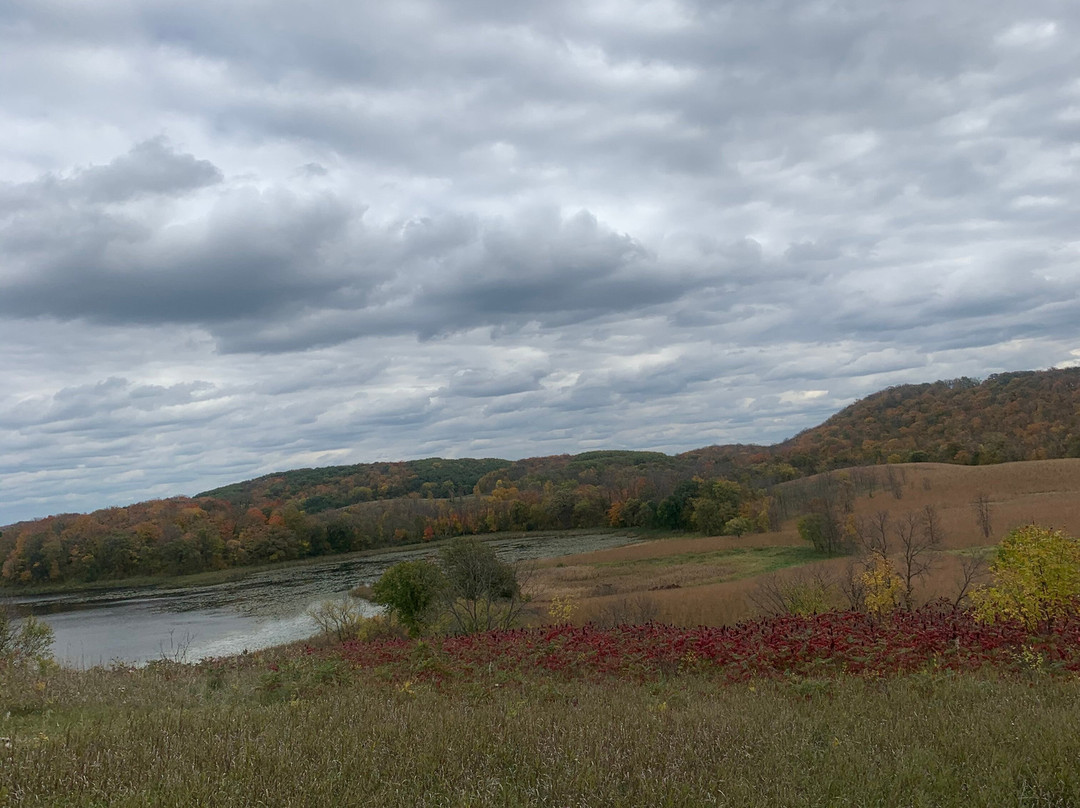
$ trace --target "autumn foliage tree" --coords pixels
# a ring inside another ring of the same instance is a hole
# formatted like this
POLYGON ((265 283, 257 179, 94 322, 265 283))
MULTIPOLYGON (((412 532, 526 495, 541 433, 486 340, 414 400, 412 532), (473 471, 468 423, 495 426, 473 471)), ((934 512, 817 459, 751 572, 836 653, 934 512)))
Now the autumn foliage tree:
POLYGON ((900 604, 903 592, 903 581, 896 572, 890 558, 877 554, 859 577, 863 588, 863 600, 866 611, 873 615, 880 617, 892 612, 900 604))
POLYGON ((1032 525, 1012 530, 1000 543, 990 567, 994 579, 992 584, 972 594, 977 616, 988 623, 1003 618, 1019 620, 1029 627, 1046 625, 1075 611, 1080 595, 1080 541, 1060 531, 1032 525))
POLYGON ((1058 369, 995 374, 982 381, 966 378, 922 384, 891 387, 870 395, 841 411, 822 424, 772 448, 779 459, 786 459, 805 473, 872 463, 930 461, 976 465, 1023 460, 1080 457, 1080 368, 1058 369))

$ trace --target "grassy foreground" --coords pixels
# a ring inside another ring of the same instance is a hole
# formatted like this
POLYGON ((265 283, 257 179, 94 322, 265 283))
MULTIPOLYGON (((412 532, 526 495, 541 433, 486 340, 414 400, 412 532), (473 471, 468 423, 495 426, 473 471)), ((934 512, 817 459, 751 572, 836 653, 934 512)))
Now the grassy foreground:
MULTIPOLYGON (((192 666, 163 663, 140 669, 0 669, 0 806, 305 806, 350 805, 404 806, 766 806, 1074 806, 1080 802, 1080 681, 1074 674, 1046 672, 1036 665, 1000 672, 924 672, 894 677, 770 677, 727 684, 708 671, 693 667, 636 680, 472 670, 464 677, 404 678, 410 667, 356 666, 334 653, 271 652, 192 666)), ((410 665, 423 667, 426 652, 414 655, 410 665)))

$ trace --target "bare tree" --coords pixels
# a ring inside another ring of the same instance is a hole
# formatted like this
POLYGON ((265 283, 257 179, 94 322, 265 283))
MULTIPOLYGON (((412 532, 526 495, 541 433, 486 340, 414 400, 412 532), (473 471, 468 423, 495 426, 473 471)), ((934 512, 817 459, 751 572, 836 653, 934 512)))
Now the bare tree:
POLYGON ((850 608, 859 611, 865 610, 866 586, 863 577, 866 571, 874 565, 878 559, 888 560, 891 548, 890 535, 890 513, 885 509, 877 511, 872 517, 853 520, 854 540, 858 557, 848 562, 843 573, 837 581, 838 588, 847 601, 850 608))
POLYGON ((929 571, 933 562, 933 556, 929 553, 941 543, 941 532, 934 506, 928 506, 920 513, 909 513, 896 525, 896 536, 899 542, 902 559, 900 574, 903 584, 903 598, 905 608, 910 611, 914 608, 914 582, 929 571))
POLYGON ((953 601, 953 609, 960 608, 976 585, 988 572, 987 554, 983 551, 973 551, 960 556, 961 568, 957 580, 957 594, 953 601))
POLYGON ((849 606, 852 610, 861 611, 865 610, 865 585, 862 578, 864 566, 853 560, 846 565, 844 573, 838 580, 838 587, 848 602, 849 606))
POLYGON ((992 531, 991 521, 990 500, 989 496, 984 492, 979 492, 972 502, 972 507, 975 513, 977 523, 983 534, 984 538, 989 539, 992 531))
POLYGON ((889 465, 886 468, 886 481, 890 492, 897 501, 903 498, 903 487, 906 475, 902 469, 897 469, 895 466, 889 465))
POLYGON ((877 471, 875 467, 853 469, 851 473, 853 481, 859 489, 866 493, 867 497, 872 499, 878 487, 878 480, 877 471))
POLYGON ((933 560, 932 551, 940 545, 944 535, 935 506, 928 505, 921 511, 907 513, 895 521, 888 510, 880 510, 867 519, 856 522, 856 538, 862 558, 852 566, 851 574, 852 582, 847 583, 848 598, 854 607, 862 596, 855 583, 861 572, 872 565, 875 559, 881 559, 895 565, 903 586, 902 598, 906 610, 914 608, 915 583, 930 570, 933 560))
POLYGON ((306 614, 312 618, 324 636, 342 642, 354 638, 358 633, 362 618, 361 614, 355 603, 348 595, 339 600, 328 599, 308 609, 306 614))
POLYGON ((941 543, 944 537, 944 533, 936 506, 929 504, 923 508, 922 514, 924 531, 931 544, 937 545, 941 543))
POLYGON ((890 513, 886 510, 878 510, 868 521, 862 522, 857 531, 862 551, 867 554, 877 555, 887 559, 891 550, 890 533, 890 513))

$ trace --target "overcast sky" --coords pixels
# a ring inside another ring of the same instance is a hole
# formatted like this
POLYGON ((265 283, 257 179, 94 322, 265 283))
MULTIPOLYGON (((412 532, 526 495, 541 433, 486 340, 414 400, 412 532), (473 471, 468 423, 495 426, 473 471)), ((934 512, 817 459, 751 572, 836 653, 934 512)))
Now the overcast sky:
POLYGON ((855 400, 888 385, 1080 362, 1080 5, 1073 0, 835 0, 666 1, 332 0, 304 4, 282 0, 4 0, 0 13, 0 523, 201 490, 284 468, 434 456, 533 456, 611 447, 679 451, 716 443, 781 441, 855 400))

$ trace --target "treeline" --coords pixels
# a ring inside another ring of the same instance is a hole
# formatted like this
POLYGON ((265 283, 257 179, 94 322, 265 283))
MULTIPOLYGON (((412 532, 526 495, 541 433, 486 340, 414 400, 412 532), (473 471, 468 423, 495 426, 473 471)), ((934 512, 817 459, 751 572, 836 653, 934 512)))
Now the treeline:
POLYGON ((196 498, 210 497, 225 500, 239 508, 291 505, 310 515, 365 503, 412 497, 454 500, 470 494, 491 494, 499 484, 525 490, 539 490, 548 485, 563 486, 573 484, 598 485, 617 499, 621 490, 642 484, 651 490, 669 492, 680 482, 697 476, 705 478, 727 477, 754 488, 799 476, 799 472, 786 463, 773 463, 765 447, 728 446, 670 456, 659 452, 627 451, 595 451, 574 455, 559 455, 518 460, 429 458, 422 460, 302 469, 277 473, 196 494, 196 498))
POLYGON ((0 585, 28 586, 192 573, 491 532, 613 527, 635 527, 739 534, 770 529, 775 513, 768 496, 731 480, 630 477, 616 475, 605 483, 585 482, 593 476, 587 469, 562 482, 494 479, 473 487, 484 490, 439 498, 414 492, 408 496, 360 503, 332 511, 306 513, 293 502, 278 501, 243 507, 218 497, 172 498, 80 515, 61 515, 15 525, 0 534, 0 585))
POLYGON ((292 504, 309 515, 364 502, 392 499, 417 494, 427 497, 449 497, 470 492, 483 475, 507 466, 509 461, 493 458, 476 459, 470 458, 458 459, 428 458, 420 460, 361 464, 302 469, 276 473, 196 494, 196 498, 212 497, 225 500, 238 507, 263 507, 269 504, 292 504))

